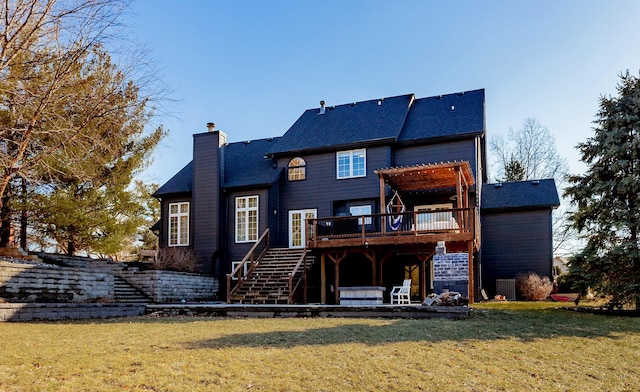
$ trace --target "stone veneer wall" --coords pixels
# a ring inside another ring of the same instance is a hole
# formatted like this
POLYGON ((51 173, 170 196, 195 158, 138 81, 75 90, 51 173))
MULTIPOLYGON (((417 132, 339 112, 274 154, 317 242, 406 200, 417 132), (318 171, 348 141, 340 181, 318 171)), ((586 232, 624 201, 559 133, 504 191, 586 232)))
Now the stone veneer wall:
POLYGON ((468 280, 469 266, 467 253, 454 253, 442 254, 440 253, 433 256, 434 274, 434 289, 436 293, 440 293, 446 289, 458 292, 464 296, 468 296, 468 280))
POLYGON ((184 299, 186 302, 207 301, 216 300, 219 286, 218 279, 210 276, 188 273, 158 270, 138 271, 127 270, 120 273, 120 275, 131 284, 136 287, 157 303, 163 303, 180 302, 184 299))
POLYGON ((75 302, 73 303, 111 301, 114 297, 114 280, 112 271, 98 270, 90 270, 57 266, 45 264, 20 264, 0 261, 0 297, 6 301, 27 303, 34 302, 75 302))

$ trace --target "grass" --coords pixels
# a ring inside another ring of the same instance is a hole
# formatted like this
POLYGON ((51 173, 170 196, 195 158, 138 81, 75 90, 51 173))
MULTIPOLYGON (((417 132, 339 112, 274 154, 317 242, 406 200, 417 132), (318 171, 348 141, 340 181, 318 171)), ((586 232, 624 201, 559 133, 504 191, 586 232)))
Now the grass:
POLYGON ((0 391, 130 390, 135 391, 243 391, 250 390, 283 391, 344 391, 355 390, 378 391, 400 390, 455 391, 636 391, 640 383, 640 318, 603 316, 555 309, 556 303, 509 303, 477 304, 471 318, 464 320, 294 319, 262 319, 140 318, 79 322, 33 323, 0 323, 0 391))

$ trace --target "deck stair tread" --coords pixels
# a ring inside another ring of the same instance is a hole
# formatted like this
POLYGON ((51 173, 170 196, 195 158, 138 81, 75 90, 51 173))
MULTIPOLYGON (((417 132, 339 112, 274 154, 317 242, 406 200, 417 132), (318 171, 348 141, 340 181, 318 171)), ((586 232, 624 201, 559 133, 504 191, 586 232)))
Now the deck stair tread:
MULTIPOLYGON (((287 304, 289 300, 288 296, 289 276, 293 271, 304 251, 300 249, 276 248, 270 248, 264 256, 261 262, 257 264, 247 277, 239 289, 229 300, 233 303, 258 304, 287 304)), ((307 254, 307 269, 309 269, 314 259, 307 254)), ((302 268, 293 277, 295 282, 302 274, 302 268)))

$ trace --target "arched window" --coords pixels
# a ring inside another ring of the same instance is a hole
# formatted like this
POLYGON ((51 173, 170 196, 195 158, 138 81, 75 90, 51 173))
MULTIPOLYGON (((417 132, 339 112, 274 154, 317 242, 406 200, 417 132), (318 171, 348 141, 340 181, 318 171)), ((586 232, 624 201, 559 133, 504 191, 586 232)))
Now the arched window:
POLYGON ((288 180, 293 181, 304 180, 306 177, 306 163, 304 159, 300 157, 296 157, 291 159, 288 165, 288 180))

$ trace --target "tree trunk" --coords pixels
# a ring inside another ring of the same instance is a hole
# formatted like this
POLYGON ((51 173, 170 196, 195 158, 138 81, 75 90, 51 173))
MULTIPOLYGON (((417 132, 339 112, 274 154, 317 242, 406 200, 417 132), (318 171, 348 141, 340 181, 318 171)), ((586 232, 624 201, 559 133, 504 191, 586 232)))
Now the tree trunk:
POLYGON ((27 222, 28 224, 27 215, 27 210, 26 206, 27 198, 27 185, 26 180, 23 176, 21 179, 22 204, 22 208, 20 222, 21 229, 20 234, 20 246, 23 250, 27 251, 27 222))
POLYGON ((11 211, 9 205, 10 196, 7 193, 9 192, 9 188, 6 188, 6 191, 0 199, 3 202, 0 205, 0 247, 8 247, 10 243, 11 235, 11 211))

